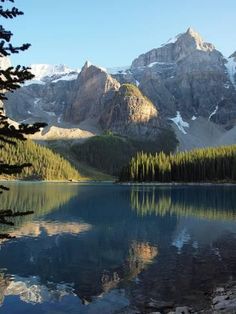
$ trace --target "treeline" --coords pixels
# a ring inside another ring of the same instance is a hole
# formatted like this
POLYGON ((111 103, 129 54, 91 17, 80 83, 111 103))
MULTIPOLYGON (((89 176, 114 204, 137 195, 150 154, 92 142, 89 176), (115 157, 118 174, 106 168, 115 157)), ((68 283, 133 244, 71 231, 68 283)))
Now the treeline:
POLYGON ((170 130, 162 129, 157 139, 151 141, 149 140, 144 141, 130 138, 114 134, 111 132, 107 132, 101 135, 90 138, 85 143, 73 145, 73 150, 78 159, 85 162, 89 165, 100 170, 112 175, 119 176, 120 173, 123 167, 128 164, 132 157, 136 155, 140 151, 152 153, 163 151, 167 153, 175 150, 177 145, 177 140, 174 133, 170 130))
POLYGON ((197 149, 187 152, 180 152, 176 154, 166 154, 162 152, 158 154, 139 153, 133 158, 131 160, 128 167, 124 168, 120 176, 120 181, 132 181, 141 182, 145 181, 168 182, 232 182, 236 181, 236 145, 231 146, 226 146, 213 148, 197 149))
POLYGON ((60 155, 53 152, 49 149, 45 147, 39 145, 29 140, 25 141, 17 141, 17 144, 15 146, 7 144, 0 151, 0 160, 4 163, 10 164, 11 165, 16 164, 20 164, 29 163, 33 166, 24 168, 21 174, 6 175, 0 174, 0 179, 15 179, 38 180, 77 180, 81 178, 77 170, 72 167, 70 163, 60 156, 60 155))

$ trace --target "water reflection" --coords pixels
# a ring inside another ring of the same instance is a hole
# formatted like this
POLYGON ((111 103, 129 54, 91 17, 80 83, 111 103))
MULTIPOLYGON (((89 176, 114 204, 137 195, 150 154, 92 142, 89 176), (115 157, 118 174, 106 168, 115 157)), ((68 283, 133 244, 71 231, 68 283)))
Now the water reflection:
MULTIPOLYGON (((56 210, 67 203, 70 199, 76 196, 78 192, 77 186, 70 185, 38 183, 33 183, 29 184, 25 183, 10 183, 4 183, 4 185, 10 188, 10 192, 5 192, 0 195, 1 205, 1 209, 6 209, 10 208, 13 212, 21 212, 34 211, 33 215, 30 215, 14 217, 12 220, 18 229, 20 225, 30 220, 31 221, 37 217, 39 217, 51 212, 51 211, 56 210)), ((5 225, 0 225, 0 232, 5 233, 9 231, 12 232, 13 228, 5 225)))
POLYGON ((35 213, 32 217, 28 216, 22 217, 11 232, 17 238, 2 243, 0 253, 0 268, 4 269, 0 278, 0 297, 3 304, 1 309, 2 313, 17 313, 16 309, 32 313, 45 313, 58 310, 62 313, 111 313, 132 302, 141 308, 146 301, 154 297, 163 300, 173 300, 179 303, 195 295, 205 304, 204 291, 213 287, 218 281, 236 276, 235 211, 235 187, 146 187, 79 185, 37 185, 23 184, 15 186, 9 193, 4 206, 17 208, 17 198, 21 207, 28 209, 34 204, 35 213))
MULTIPOLYGON (((70 295, 74 295, 73 289, 65 284, 57 284, 55 285, 52 283, 47 286, 41 284, 39 278, 35 276, 25 278, 17 276, 14 276, 14 278, 7 278, 2 276, 3 283, 1 287, 4 287, 4 292, 3 294, 5 297, 13 295, 15 296, 19 296, 20 300, 24 302, 34 304, 46 302, 50 302, 61 301, 64 296, 70 295)), ((3 296, 1 296, 2 302, 3 300, 3 296)))
POLYGON ((230 187, 214 186, 210 187, 190 186, 191 187, 179 188, 178 187, 172 188, 167 188, 163 187, 158 189, 155 187, 147 188, 149 187, 133 187, 131 194, 131 205, 138 215, 143 216, 155 214, 159 216, 172 215, 187 217, 189 216, 206 219, 225 220, 235 220, 236 216, 236 194, 234 188, 230 187))

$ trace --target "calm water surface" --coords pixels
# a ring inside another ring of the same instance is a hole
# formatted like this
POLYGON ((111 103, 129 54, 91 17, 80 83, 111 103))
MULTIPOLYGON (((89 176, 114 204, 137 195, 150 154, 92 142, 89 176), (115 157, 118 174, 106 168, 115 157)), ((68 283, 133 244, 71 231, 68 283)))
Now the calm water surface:
POLYGON ((181 186, 173 187, 151 186, 118 186, 110 184, 97 185, 85 184, 7 183, 11 190, 0 196, 2 209, 11 208, 16 211, 34 210, 34 215, 15 217, 15 226, 0 225, 0 233, 7 233, 17 238, 0 241, 0 313, 18 314, 71 313, 117 313, 130 304, 134 304, 144 313, 148 312, 146 305, 152 299, 163 302, 169 302, 175 305, 193 305, 200 309, 209 302, 209 295, 214 288, 236 278, 236 186, 181 186))

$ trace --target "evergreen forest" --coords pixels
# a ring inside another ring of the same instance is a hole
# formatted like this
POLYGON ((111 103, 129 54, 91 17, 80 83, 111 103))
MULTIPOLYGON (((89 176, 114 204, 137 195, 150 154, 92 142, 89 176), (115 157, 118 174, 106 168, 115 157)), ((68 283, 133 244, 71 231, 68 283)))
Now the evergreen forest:
POLYGON ((213 147, 209 148, 197 149, 190 151, 173 154, 166 154, 163 152, 154 154, 139 152, 136 156, 132 158, 128 166, 123 169, 120 176, 120 181, 149 182, 236 182, 236 145, 231 146, 213 147))
POLYGON ((72 167, 70 163, 58 154, 53 152, 49 149, 45 147, 39 145, 30 140, 25 141, 21 141, 17 140, 15 145, 5 144, 4 148, 0 149, 0 160, 2 160, 4 164, 12 165, 19 164, 29 164, 29 167, 24 167, 21 173, 15 173, 7 175, 0 173, 0 179, 13 179, 36 180, 77 180, 81 179, 81 177, 77 170, 72 167))

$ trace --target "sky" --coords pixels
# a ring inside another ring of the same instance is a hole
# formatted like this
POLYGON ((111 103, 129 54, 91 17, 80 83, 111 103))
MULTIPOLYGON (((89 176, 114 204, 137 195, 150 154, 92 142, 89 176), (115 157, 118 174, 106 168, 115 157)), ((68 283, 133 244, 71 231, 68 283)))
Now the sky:
POLYGON ((213 43, 226 57, 236 51, 236 0, 71 0, 67 1, 57 0, 15 0, 15 6, 22 10, 25 14, 12 20, 2 20, 3 26, 14 33, 13 44, 31 43, 32 47, 27 51, 15 56, 12 60, 13 64, 29 65, 38 63, 55 64, 64 64, 72 68, 80 68, 88 60, 97 65, 107 67, 127 66, 139 55, 159 46, 178 34, 186 31, 190 26, 201 34, 205 41, 213 43))

